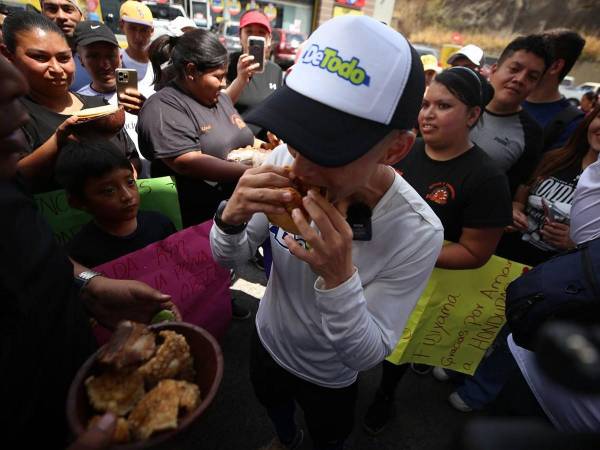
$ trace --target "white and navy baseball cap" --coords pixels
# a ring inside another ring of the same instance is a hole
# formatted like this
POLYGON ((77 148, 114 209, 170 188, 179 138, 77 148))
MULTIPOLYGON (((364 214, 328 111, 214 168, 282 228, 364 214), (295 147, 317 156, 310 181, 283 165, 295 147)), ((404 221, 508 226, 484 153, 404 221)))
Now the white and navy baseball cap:
POLYGON ((256 124, 276 134, 305 157, 322 166, 333 167, 345 165, 361 157, 394 129, 409 130, 415 126, 424 91, 424 76, 422 63, 417 53, 404 36, 378 21, 366 16, 343 16, 329 20, 318 28, 304 44, 301 56, 286 79, 286 84, 250 111, 244 118, 250 123, 256 124))

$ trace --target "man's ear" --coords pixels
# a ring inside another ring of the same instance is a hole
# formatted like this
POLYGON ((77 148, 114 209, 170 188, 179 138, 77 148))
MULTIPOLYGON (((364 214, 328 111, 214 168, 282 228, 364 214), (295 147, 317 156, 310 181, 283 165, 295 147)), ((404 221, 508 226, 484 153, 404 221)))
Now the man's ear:
POLYGON ((564 59, 560 58, 558 58, 551 64, 547 71, 547 73, 551 73, 552 75, 556 75, 560 73, 563 69, 566 63, 564 59))
POLYGON ((390 142, 387 144, 387 148, 380 162, 381 163, 387 165, 394 165, 404 158, 410 151, 415 141, 415 134, 411 131, 398 131, 390 138, 390 142))

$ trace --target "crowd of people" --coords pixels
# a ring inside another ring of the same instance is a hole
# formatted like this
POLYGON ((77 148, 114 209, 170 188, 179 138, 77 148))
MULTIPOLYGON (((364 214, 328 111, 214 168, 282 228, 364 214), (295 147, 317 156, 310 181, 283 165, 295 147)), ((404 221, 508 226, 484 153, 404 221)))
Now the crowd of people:
MULTIPOLYGON (((121 5, 120 26, 128 42, 125 51, 106 24, 86 20, 76 0, 41 0, 42 13, 28 11, 11 13, 3 20, 0 65, 0 104, 6 118, 0 124, 0 201, 5 212, 0 220, 3 231, 1 285, 6 321, 2 334, 3 393, 15 410, 10 425, 16 434, 46 448, 64 448, 69 444, 64 411, 66 391, 78 367, 95 349, 89 317, 110 328, 124 318, 147 322, 164 307, 179 313, 168 297, 140 282, 111 280, 90 269, 161 240, 177 230, 161 212, 141 211, 136 178, 171 176, 175 181, 184 228, 214 219, 210 237, 214 260, 230 268, 257 257, 259 246, 268 251, 268 283, 257 313, 250 354, 250 380, 257 398, 271 419, 276 436, 266 449, 301 447, 305 432, 295 423, 295 407, 301 406, 314 449, 342 449, 354 426, 358 374, 383 362, 381 383, 362 423, 367 433, 380 434, 393 421, 395 389, 409 365, 394 365, 384 359, 393 351, 434 267, 453 270, 479 269, 495 254, 533 267, 600 234, 597 169, 600 149, 600 108, 595 97, 578 110, 562 97, 557 88, 580 56, 586 41, 575 31, 560 29, 517 37, 509 43, 488 74, 483 70, 484 50, 470 43, 448 59, 449 68, 442 71, 433 55, 420 57, 404 36, 370 17, 342 17, 329 20, 312 33, 288 76, 270 60, 271 22, 260 10, 248 10, 240 20, 241 51, 230 55, 215 35, 187 21, 174 21, 168 33, 152 41, 152 13, 144 3, 128 0, 121 5), (71 206, 93 216, 64 248, 58 244, 36 208, 32 195, 64 188, 71 206), (281 140, 262 165, 254 167, 226 158, 233 149, 263 145, 275 134, 281 140), (300 207, 290 213, 301 234, 292 234, 270 222, 269 214, 285 214, 293 195, 285 188, 309 185, 300 207), (76 113, 106 104, 119 107, 101 127, 82 126, 76 113), (250 36, 266 40, 263 68, 249 54, 250 36), (119 68, 136 71, 137 87, 117 88, 119 68), (355 209, 368 212, 355 221, 355 209)), ((457 383, 449 403, 461 412, 490 409, 512 394, 505 387, 520 375, 506 325, 473 377, 433 368, 434 377, 457 383)), ((568 409, 578 418, 564 422, 538 398, 537 413, 562 431, 600 431, 600 403, 585 398, 585 407, 568 409)), ((110 413, 84 442, 104 442, 115 423, 110 413)), ((233 303, 233 316, 246 319, 250 312, 233 303)), ((432 368, 414 364, 412 370, 425 375, 432 368)))

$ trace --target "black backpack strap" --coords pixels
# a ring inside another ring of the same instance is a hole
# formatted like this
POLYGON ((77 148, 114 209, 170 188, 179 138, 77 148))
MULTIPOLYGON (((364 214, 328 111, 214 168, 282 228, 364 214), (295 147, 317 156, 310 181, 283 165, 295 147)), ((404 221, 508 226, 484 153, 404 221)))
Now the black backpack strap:
POLYGON ((570 104, 557 114, 546 126, 543 131, 544 140, 543 143, 543 152, 547 151, 552 144, 558 139, 568 124, 578 117, 584 114, 580 109, 573 105, 570 104))

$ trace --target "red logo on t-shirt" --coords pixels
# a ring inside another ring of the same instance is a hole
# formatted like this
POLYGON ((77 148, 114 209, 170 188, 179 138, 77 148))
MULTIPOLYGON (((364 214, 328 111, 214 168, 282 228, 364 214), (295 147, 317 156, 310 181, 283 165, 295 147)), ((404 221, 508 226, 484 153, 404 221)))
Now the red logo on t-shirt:
POLYGON ((425 196, 426 200, 428 200, 438 204, 443 205, 447 204, 449 200, 454 200, 455 196, 455 191, 454 187, 450 184, 446 182, 438 182, 429 186, 429 193, 425 196))

